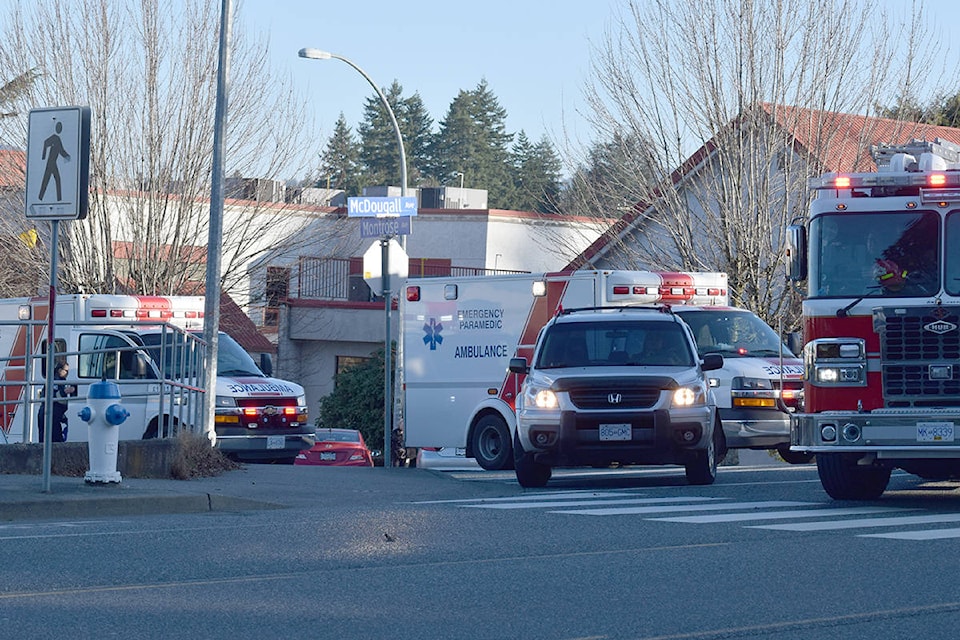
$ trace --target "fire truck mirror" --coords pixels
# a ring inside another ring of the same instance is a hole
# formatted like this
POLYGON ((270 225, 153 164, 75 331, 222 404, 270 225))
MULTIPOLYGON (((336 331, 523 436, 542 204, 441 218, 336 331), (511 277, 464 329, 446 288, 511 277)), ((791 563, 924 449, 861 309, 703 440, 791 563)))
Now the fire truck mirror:
POLYGON ((787 278, 793 281, 801 281, 807 278, 806 246, 807 244, 806 231, 804 225, 792 224, 786 228, 786 244, 785 251, 787 278))

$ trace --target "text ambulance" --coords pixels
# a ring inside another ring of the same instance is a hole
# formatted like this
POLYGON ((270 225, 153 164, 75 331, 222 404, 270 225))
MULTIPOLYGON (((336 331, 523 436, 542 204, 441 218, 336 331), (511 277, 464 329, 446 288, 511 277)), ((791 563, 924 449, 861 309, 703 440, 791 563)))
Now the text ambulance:
MULTIPOLYGON (((401 381, 405 444, 409 448, 462 448, 484 469, 506 469, 513 465, 512 439, 515 428, 515 401, 523 376, 507 372, 510 357, 530 357, 540 329, 561 309, 666 303, 697 331, 701 353, 716 352, 724 356, 725 368, 709 372, 730 448, 778 448, 789 454, 789 420, 783 398, 794 399, 801 385, 802 363, 789 352, 773 331, 751 312, 729 307, 726 273, 666 273, 639 271, 576 271, 553 273, 407 279, 400 302, 401 326, 401 381)), ((796 463, 807 460, 799 453, 796 463)))
MULTIPOLYGON (((82 294, 56 297, 54 340, 55 359, 70 364, 67 382, 79 388, 66 413, 70 422, 68 440, 86 441, 86 425, 74 417, 85 402, 86 391, 91 383, 103 379, 115 380, 119 384, 123 405, 132 415, 118 427, 120 440, 170 436, 181 428, 196 429, 202 422, 202 395, 198 393, 203 379, 204 349, 201 339, 204 304, 203 297, 171 297, 82 294)), ((218 334, 215 424, 217 445, 223 452, 245 459, 293 459, 299 451, 313 445, 313 428, 308 422, 304 391, 300 385, 269 377, 237 343, 225 333, 218 334)), ((47 321, 49 304, 47 298, 0 299, 0 382, 3 402, 0 424, 4 442, 34 442, 38 440, 37 410, 46 375, 47 321)))

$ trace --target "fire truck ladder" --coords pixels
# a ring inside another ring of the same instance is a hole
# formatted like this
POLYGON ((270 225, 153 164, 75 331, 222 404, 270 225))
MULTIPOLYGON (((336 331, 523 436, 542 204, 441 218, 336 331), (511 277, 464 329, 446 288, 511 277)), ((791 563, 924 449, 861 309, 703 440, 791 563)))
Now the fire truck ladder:
POLYGON ((954 168, 960 161, 960 146, 951 142, 938 137, 931 141, 916 139, 900 145, 887 144, 871 145, 870 152, 878 168, 883 167, 889 167, 894 156, 904 154, 911 157, 913 162, 905 162, 904 167, 916 163, 916 159, 924 153, 928 153, 940 158, 947 164, 947 168, 954 168))

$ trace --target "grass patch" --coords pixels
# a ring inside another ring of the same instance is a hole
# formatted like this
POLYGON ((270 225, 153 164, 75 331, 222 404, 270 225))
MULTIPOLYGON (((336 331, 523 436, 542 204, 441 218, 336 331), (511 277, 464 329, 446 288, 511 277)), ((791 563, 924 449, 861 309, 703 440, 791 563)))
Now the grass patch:
POLYGON ((194 478, 218 476, 224 472, 241 468, 240 464, 224 455, 219 449, 211 446, 209 439, 202 435, 188 432, 181 432, 177 438, 175 453, 171 465, 171 474, 173 478, 183 480, 194 478))

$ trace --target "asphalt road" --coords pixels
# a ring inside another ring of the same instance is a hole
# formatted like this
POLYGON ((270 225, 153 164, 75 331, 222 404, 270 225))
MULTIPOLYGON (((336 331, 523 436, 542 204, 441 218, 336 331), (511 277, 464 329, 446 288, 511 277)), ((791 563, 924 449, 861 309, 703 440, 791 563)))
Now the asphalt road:
MULTIPOLYGON (((342 469, 257 465, 201 481, 135 481, 94 497, 148 503, 168 498, 168 506, 124 514, 118 511, 6 517, 0 504, 0 638, 448 638, 651 639, 773 638, 791 640, 830 638, 955 638, 960 624, 960 590, 956 585, 960 500, 957 483, 928 483, 897 473, 882 500, 863 504, 831 501, 821 489, 814 465, 788 466, 760 458, 737 467, 722 467, 716 485, 689 487, 680 468, 648 468, 626 471, 561 471, 544 490, 522 490, 506 472, 442 472, 419 469, 342 469), (183 512, 169 505, 206 496, 207 508, 183 512)), ((0 493, 34 492, 13 487, 24 478, 0 476, 0 493)), ((73 489, 66 478, 46 501, 65 502, 73 489)))

